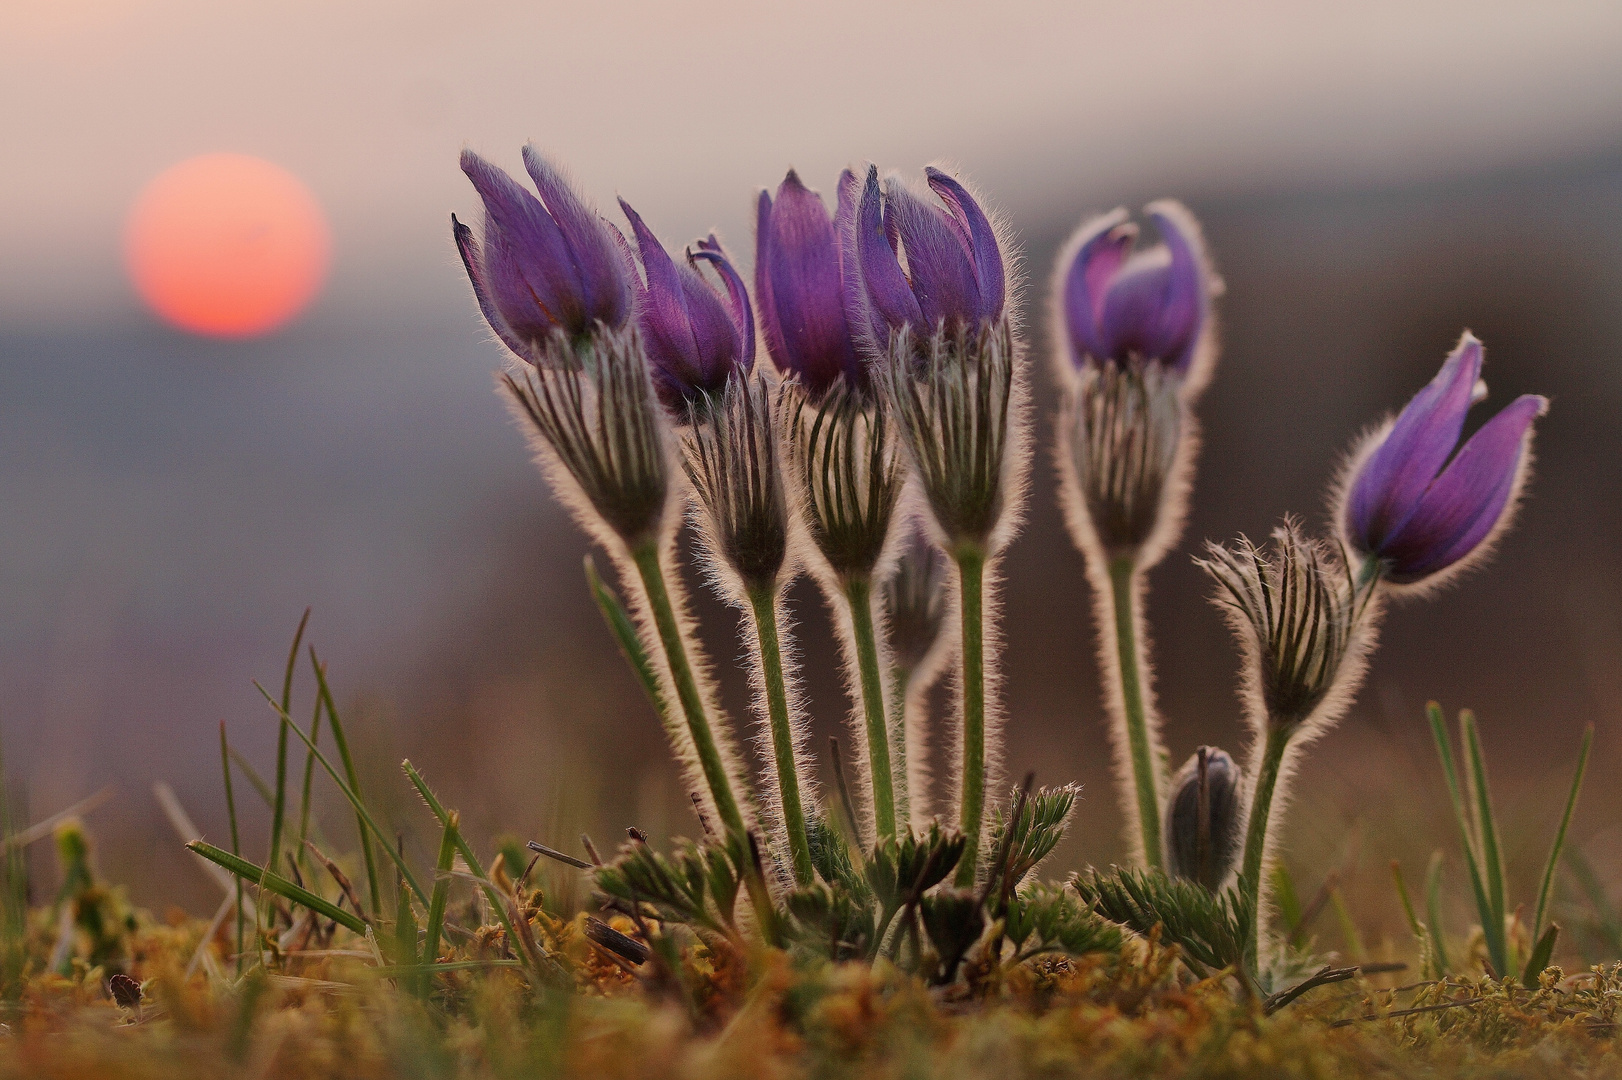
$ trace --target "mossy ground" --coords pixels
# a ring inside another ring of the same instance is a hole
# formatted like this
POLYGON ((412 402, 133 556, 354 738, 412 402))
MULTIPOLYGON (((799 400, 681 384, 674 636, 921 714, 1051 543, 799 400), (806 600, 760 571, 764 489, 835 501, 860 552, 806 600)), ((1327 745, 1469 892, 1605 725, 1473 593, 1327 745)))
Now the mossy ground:
MULTIPOLYGON (((1472 979, 1397 988, 1401 973, 1319 988, 1269 1016, 1223 981, 1193 982, 1170 950, 1135 940, 1117 957, 1045 957, 999 972, 984 965, 950 988, 932 988, 886 964, 830 963, 763 949, 747 956, 690 942, 676 968, 653 961, 632 969, 586 939, 585 916, 554 918, 531 893, 524 905, 539 944, 557 959, 557 976, 533 980, 517 967, 475 967, 435 973, 427 984, 377 974, 381 953, 370 940, 310 923, 284 952, 239 978, 231 955, 234 927, 178 916, 162 921, 124 907, 115 889, 93 899, 114 925, 100 942, 86 930, 83 903, 74 910, 78 929, 64 935, 60 911, 34 911, 27 934, 10 945, 0 1076, 125 1078, 252 1077, 693 1077, 1068 1077, 1072 1076, 1331 1077, 1365 1076, 1622 1077, 1622 1056, 1613 1048, 1622 966, 1564 977, 1549 971, 1537 991, 1472 979), (68 974, 45 971, 56 958, 68 974)), ((443 949, 440 959, 479 965, 505 953, 501 929, 488 927, 443 949)))

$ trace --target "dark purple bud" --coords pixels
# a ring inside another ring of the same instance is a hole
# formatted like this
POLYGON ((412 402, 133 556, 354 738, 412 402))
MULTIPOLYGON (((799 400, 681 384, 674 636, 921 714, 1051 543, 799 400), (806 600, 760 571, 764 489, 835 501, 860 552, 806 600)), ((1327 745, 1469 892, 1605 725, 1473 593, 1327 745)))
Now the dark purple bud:
POLYGON ((747 373, 753 368, 755 344, 753 316, 745 285, 713 236, 699 243, 698 251, 689 251, 685 263, 676 263, 634 210, 622 198, 619 203, 631 224, 647 284, 638 291, 636 317, 642 334, 656 389, 663 403, 680 417, 703 397, 720 395, 733 372, 747 373), (696 267, 700 261, 713 265, 722 283, 724 295, 709 284, 696 267))
POLYGON ((1383 577, 1397 585, 1415 584, 1465 562, 1475 551, 1485 551, 1490 537, 1508 520, 1524 475, 1534 420, 1546 411, 1547 399, 1536 395, 1521 395, 1458 448, 1466 414, 1473 403, 1486 395, 1480 377, 1483 358, 1482 344, 1467 331, 1434 380, 1414 397, 1388 429, 1376 434, 1360 455, 1348 484, 1341 518, 1348 546, 1368 558, 1378 559, 1383 577))
POLYGON ((628 321, 634 304, 635 271, 622 254, 623 238, 574 193, 557 169, 529 145, 522 154, 540 198, 470 150, 461 154, 461 167, 477 189, 485 208, 482 238, 453 216, 453 234, 482 311, 495 333, 517 356, 533 364, 546 364, 548 343, 557 330, 573 341, 586 337, 598 323, 616 330, 628 321))
POLYGON ((1123 208, 1094 219, 1078 229, 1061 261, 1065 275, 1062 316, 1073 362, 1079 367, 1113 361, 1120 364, 1132 359, 1157 363, 1185 375, 1194 362, 1209 321, 1210 300, 1221 287, 1208 266, 1198 224, 1181 204, 1165 199, 1146 208, 1164 242, 1148 249, 1133 251, 1138 231, 1123 208))
POLYGON ((893 178, 880 187, 876 167, 870 166, 848 213, 844 209, 846 186, 841 187, 841 219, 846 222, 843 239, 847 264, 856 268, 849 308, 865 351, 874 356, 887 355, 891 334, 907 326, 925 338, 943 327, 977 330, 1001 320, 1006 302, 1006 275, 1003 255, 994 229, 977 202, 959 182, 934 168, 926 172, 930 188, 939 201, 929 200, 893 178))
POLYGON ((1173 877, 1192 879, 1215 893, 1240 859, 1243 828, 1243 788, 1241 771, 1227 751, 1202 745, 1172 779, 1165 816, 1167 868, 1173 877))
POLYGON ((845 278, 838 232, 819 195, 805 187, 792 169, 777 191, 775 204, 767 191, 760 192, 756 235, 755 294, 770 356, 784 374, 795 374, 813 395, 821 396, 842 373, 853 385, 866 385, 866 372, 853 340, 846 314, 845 278))

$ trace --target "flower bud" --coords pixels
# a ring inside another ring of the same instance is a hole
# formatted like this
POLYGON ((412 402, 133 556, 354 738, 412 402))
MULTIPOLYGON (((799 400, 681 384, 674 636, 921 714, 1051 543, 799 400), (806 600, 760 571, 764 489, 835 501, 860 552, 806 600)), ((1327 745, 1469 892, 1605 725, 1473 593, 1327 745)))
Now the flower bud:
POLYGON ((1163 520, 1181 517, 1166 511, 1166 502, 1179 494, 1175 480, 1184 416, 1179 400, 1180 380, 1159 365, 1130 361, 1124 364, 1109 363, 1084 369, 1068 395, 1062 419, 1061 440, 1068 459, 1060 463, 1069 496, 1071 522, 1085 551, 1095 542, 1106 557, 1136 556, 1148 545, 1163 520))
POLYGON ((735 372, 748 373, 753 367, 755 354, 754 319, 746 287, 714 236, 699 242, 697 251, 689 250, 684 264, 676 264, 638 214, 622 198, 619 202, 631 225, 647 282, 637 293, 637 322, 642 331, 656 389, 663 404, 682 420, 692 408, 704 409, 708 398, 720 395, 735 372), (698 262, 710 262, 723 284, 720 293, 698 272, 698 262))
POLYGON ((1416 395, 1393 422, 1372 434, 1353 456, 1338 517, 1346 545, 1367 560, 1373 560, 1384 580, 1398 586, 1438 583, 1489 552, 1495 537, 1509 524, 1529 464, 1533 421, 1547 410, 1546 398, 1523 394, 1480 428, 1462 447, 1458 446, 1467 410, 1487 392, 1480 378, 1483 356, 1482 344, 1467 331, 1432 382, 1416 395))
POLYGON ((498 337, 516 356, 539 367, 571 362, 567 349, 560 356, 554 348, 554 331, 561 331, 566 346, 582 342, 600 324, 611 331, 625 326, 631 315, 637 278, 622 236, 576 195, 558 170, 530 144, 522 151, 525 164, 540 193, 540 199, 472 151, 463 151, 460 165, 477 190, 485 206, 482 238, 452 215, 453 234, 484 317, 498 337))
POLYGON ((1235 866, 1241 853, 1243 822, 1242 778, 1240 769, 1224 750, 1202 745, 1172 779, 1165 815, 1167 867, 1173 876, 1193 880, 1215 893, 1235 866))
MULTIPOLYGON (((795 375, 812 396, 820 398, 842 375, 852 388, 866 388, 867 368, 862 362, 847 319, 846 277, 838 230, 817 193, 806 188, 792 169, 778 189, 775 204, 766 190, 759 195, 756 238, 755 293, 769 355, 781 372, 795 375)), ((843 213, 848 217, 852 183, 841 182, 840 197, 843 213)))
POLYGON ((683 440, 685 469, 704 512, 700 519, 708 547, 740 580, 745 590, 775 589, 786 557, 788 524, 784 492, 780 475, 769 391, 758 374, 742 377, 734 374, 716 405, 695 419, 683 440))
POLYGON ((892 653, 896 665, 909 673, 924 667, 943 640, 941 633, 945 622, 950 575, 945 554, 929 540, 921 528, 914 526, 903 543, 893 572, 884 582, 883 595, 892 653))

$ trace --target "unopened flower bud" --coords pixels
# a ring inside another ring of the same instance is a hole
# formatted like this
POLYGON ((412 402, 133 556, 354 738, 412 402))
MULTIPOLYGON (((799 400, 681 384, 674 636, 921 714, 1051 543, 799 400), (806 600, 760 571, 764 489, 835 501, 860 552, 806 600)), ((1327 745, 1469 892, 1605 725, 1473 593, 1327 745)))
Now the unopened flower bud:
POLYGON ((1225 751, 1202 745, 1173 778, 1165 814, 1167 867, 1173 876, 1190 879, 1215 892, 1219 888, 1240 858, 1243 828, 1242 776, 1239 768, 1225 751))
POLYGON ((713 406, 695 419, 683 440, 684 466, 703 511, 700 521, 708 545, 729 571, 735 573, 746 590, 775 589, 786 557, 788 524, 786 502, 779 469, 769 390, 758 374, 744 378, 735 374, 713 406))

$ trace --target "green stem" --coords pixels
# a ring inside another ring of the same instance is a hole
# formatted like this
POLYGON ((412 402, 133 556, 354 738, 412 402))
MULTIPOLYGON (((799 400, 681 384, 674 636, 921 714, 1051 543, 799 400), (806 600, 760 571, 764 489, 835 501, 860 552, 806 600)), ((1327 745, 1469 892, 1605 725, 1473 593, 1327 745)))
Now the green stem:
POLYGON ((975 881, 985 795, 985 691, 983 641, 983 587, 985 553, 977 547, 965 546, 956 553, 960 581, 963 751, 962 799, 960 813, 960 828, 967 842, 957 870, 955 885, 961 888, 971 887, 975 881))
POLYGON ((758 589, 749 594, 757 631, 783 819, 796 882, 800 887, 812 883, 814 871, 810 855, 789 715, 776 612, 776 590, 758 589))
POLYGON ((895 787, 895 799, 898 827, 910 825, 912 815, 910 796, 907 743, 907 696, 912 674, 911 669, 898 665, 891 668, 891 690, 887 713, 890 735, 890 748, 895 787))
POLYGON ((725 827, 742 838, 745 828, 719 749, 713 736, 703 701, 687 657, 686 647, 667 590, 656 541, 648 541, 630 552, 646 593, 680 704, 714 803, 725 827))
POLYGON ((884 698, 871 605, 871 582, 865 577, 853 576, 845 584, 846 597, 850 608, 868 745, 875 830, 880 839, 896 836, 896 816, 888 731, 885 720, 884 698))
POLYGON ((1160 795, 1141 679, 1139 645, 1136 629, 1136 567, 1130 555, 1111 559, 1109 566, 1122 702, 1121 708, 1125 723, 1134 782, 1143 856, 1150 869, 1164 869, 1160 816, 1160 795))
POLYGON ((1259 973, 1260 939, 1263 922, 1260 899, 1262 864, 1266 848, 1271 804, 1290 733, 1275 727, 1270 727, 1251 805, 1244 852, 1241 885, 1249 905, 1251 925, 1247 936, 1245 961, 1252 978, 1259 973))

